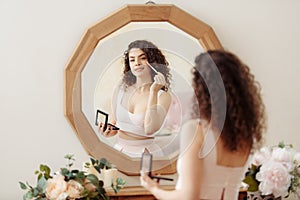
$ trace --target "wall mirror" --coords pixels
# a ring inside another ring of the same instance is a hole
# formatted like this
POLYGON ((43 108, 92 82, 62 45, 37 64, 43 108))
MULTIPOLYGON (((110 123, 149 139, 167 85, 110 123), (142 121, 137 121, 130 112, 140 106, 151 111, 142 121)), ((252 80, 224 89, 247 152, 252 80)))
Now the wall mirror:
MULTIPOLYGON (((97 158, 104 157, 110 161, 122 172, 129 175, 139 173, 140 158, 129 156, 113 148, 115 138, 104 138, 99 134, 95 125, 95 111, 98 109, 104 110, 109 113, 111 112, 110 107, 111 98, 114 87, 121 77, 122 71, 122 56, 129 43, 138 39, 144 39, 152 42, 158 46, 166 56, 170 66, 172 76, 171 89, 184 106, 184 100, 180 97, 186 97, 192 94, 190 69, 193 65, 195 56, 201 52, 208 49, 220 49, 222 47, 212 28, 200 20, 190 15, 184 11, 173 5, 165 5, 148 4, 144 5, 127 5, 89 28, 83 36, 67 65, 65 71, 65 115, 81 143, 89 155, 97 158)), ((178 145, 179 133, 174 134, 162 132, 160 136, 154 139, 163 144, 164 156, 159 156, 154 158, 153 169, 161 172, 171 174, 176 172, 175 162, 178 155, 178 145)), ((184 112, 185 109, 182 106, 180 110, 184 112)), ((183 117, 185 113, 181 113, 183 117)))

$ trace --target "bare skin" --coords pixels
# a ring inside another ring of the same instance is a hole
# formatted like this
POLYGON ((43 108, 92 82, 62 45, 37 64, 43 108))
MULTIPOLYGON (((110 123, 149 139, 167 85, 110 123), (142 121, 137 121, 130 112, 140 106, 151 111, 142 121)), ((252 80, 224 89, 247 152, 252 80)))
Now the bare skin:
MULTIPOLYGON (((107 130, 104 133, 102 129, 102 124, 99 125, 99 132, 103 134, 106 137, 110 137, 119 134, 119 137, 128 140, 134 140, 149 139, 150 135, 159 130, 164 120, 171 101, 171 97, 169 93, 165 92, 158 96, 158 92, 166 83, 164 75, 159 72, 154 76, 154 82, 152 82, 151 74, 151 70, 152 70, 148 64, 148 60, 145 54, 142 50, 137 48, 134 48, 129 51, 129 63, 131 71, 136 78, 136 83, 131 86, 127 88, 122 98, 121 105, 125 108, 130 112, 134 114, 141 113, 145 113, 144 127, 145 131, 145 137, 136 135, 133 133, 127 132, 120 130, 112 130, 112 126, 108 126, 107 130)), ((114 93, 112 102, 114 113, 115 113, 116 100, 118 92, 120 88, 117 88, 114 93)), ((112 114, 112 119, 111 123, 115 125, 115 118, 112 114)))

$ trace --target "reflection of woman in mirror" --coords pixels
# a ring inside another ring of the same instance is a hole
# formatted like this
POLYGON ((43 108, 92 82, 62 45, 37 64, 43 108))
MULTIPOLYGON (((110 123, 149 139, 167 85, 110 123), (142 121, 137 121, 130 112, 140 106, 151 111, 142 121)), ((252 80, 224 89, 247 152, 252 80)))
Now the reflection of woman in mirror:
POLYGON ((140 157, 142 152, 147 148, 150 152, 160 152, 158 145, 155 144, 154 139, 154 135, 163 126, 171 101, 171 96, 168 91, 168 88, 170 84, 170 74, 167 60, 160 50, 151 42, 143 40, 138 40, 129 44, 128 48, 124 54, 124 67, 122 83, 117 86, 114 93, 112 102, 113 114, 113 118, 115 119, 116 125, 120 130, 113 130, 109 126, 104 133, 100 126, 100 132, 107 137, 113 136, 117 134, 117 142, 115 148, 130 156, 136 157, 140 157))
POLYGON ((229 200, 238 199, 239 189, 246 170, 248 166, 249 157, 251 150, 259 146, 262 138, 262 133, 265 127, 264 106, 261 98, 259 86, 250 72, 248 67, 240 61, 238 57, 231 53, 219 50, 205 52, 196 57, 195 61, 196 65, 193 72, 193 84, 198 102, 197 106, 200 112, 200 116, 195 116, 195 118, 185 123, 182 129, 181 146, 181 155, 177 162, 178 172, 178 178, 176 189, 172 191, 166 191, 160 188, 157 182, 149 178, 150 177, 142 173, 141 180, 141 184, 155 195, 157 199, 224 199, 229 200), (226 112, 220 112, 223 108, 226 112), (220 82, 216 81, 219 76, 220 82))

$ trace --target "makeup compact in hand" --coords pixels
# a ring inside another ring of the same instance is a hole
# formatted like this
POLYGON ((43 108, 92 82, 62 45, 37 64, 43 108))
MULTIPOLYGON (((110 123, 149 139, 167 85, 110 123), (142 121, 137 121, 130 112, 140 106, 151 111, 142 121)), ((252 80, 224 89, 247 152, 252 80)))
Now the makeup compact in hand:
POLYGON ((157 176, 152 175, 152 154, 147 151, 148 150, 145 150, 142 155, 140 167, 140 170, 145 173, 148 174, 148 175, 150 178, 160 180, 160 179, 163 180, 173 181, 173 179, 171 178, 169 178, 157 176))
POLYGON ((119 128, 114 125, 110 123, 108 123, 108 119, 109 115, 106 113, 100 110, 97 110, 96 113, 96 118, 95 125, 97 126, 100 124, 98 123, 103 123, 103 131, 105 131, 107 129, 108 125, 113 129, 111 130, 119 130, 119 128))

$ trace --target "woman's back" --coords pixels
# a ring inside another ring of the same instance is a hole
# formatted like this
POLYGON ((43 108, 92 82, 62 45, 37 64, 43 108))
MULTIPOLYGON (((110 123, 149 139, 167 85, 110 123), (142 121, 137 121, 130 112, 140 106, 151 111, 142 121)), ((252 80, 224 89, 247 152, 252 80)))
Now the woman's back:
POLYGON ((225 149, 221 139, 219 138, 217 134, 212 131, 208 131, 208 133, 206 134, 202 150, 199 155, 199 159, 202 159, 203 163, 202 168, 202 173, 200 188, 200 199, 221 199, 223 194, 223 200, 233 200, 238 198, 239 189, 245 172, 248 165, 249 152, 231 152, 225 149))
MULTIPOLYGON (((223 143, 219 136, 214 132, 211 129, 207 131, 202 128, 197 129, 197 122, 195 122, 199 120, 194 120, 194 122, 190 122, 188 126, 193 127, 189 129, 199 130, 195 134, 202 135, 202 148, 199 147, 198 158, 201 163, 201 170, 199 178, 199 199, 219 200, 223 198, 225 200, 234 200, 238 198, 239 189, 245 172, 248 165, 249 151, 243 152, 231 152, 227 150, 224 147, 223 143)), ((181 167, 183 161, 179 158, 177 164, 179 176, 184 174, 181 167)), ((180 178, 177 183, 176 188, 181 188, 182 184, 180 178)), ((198 127, 203 127, 201 124, 198 127)))

